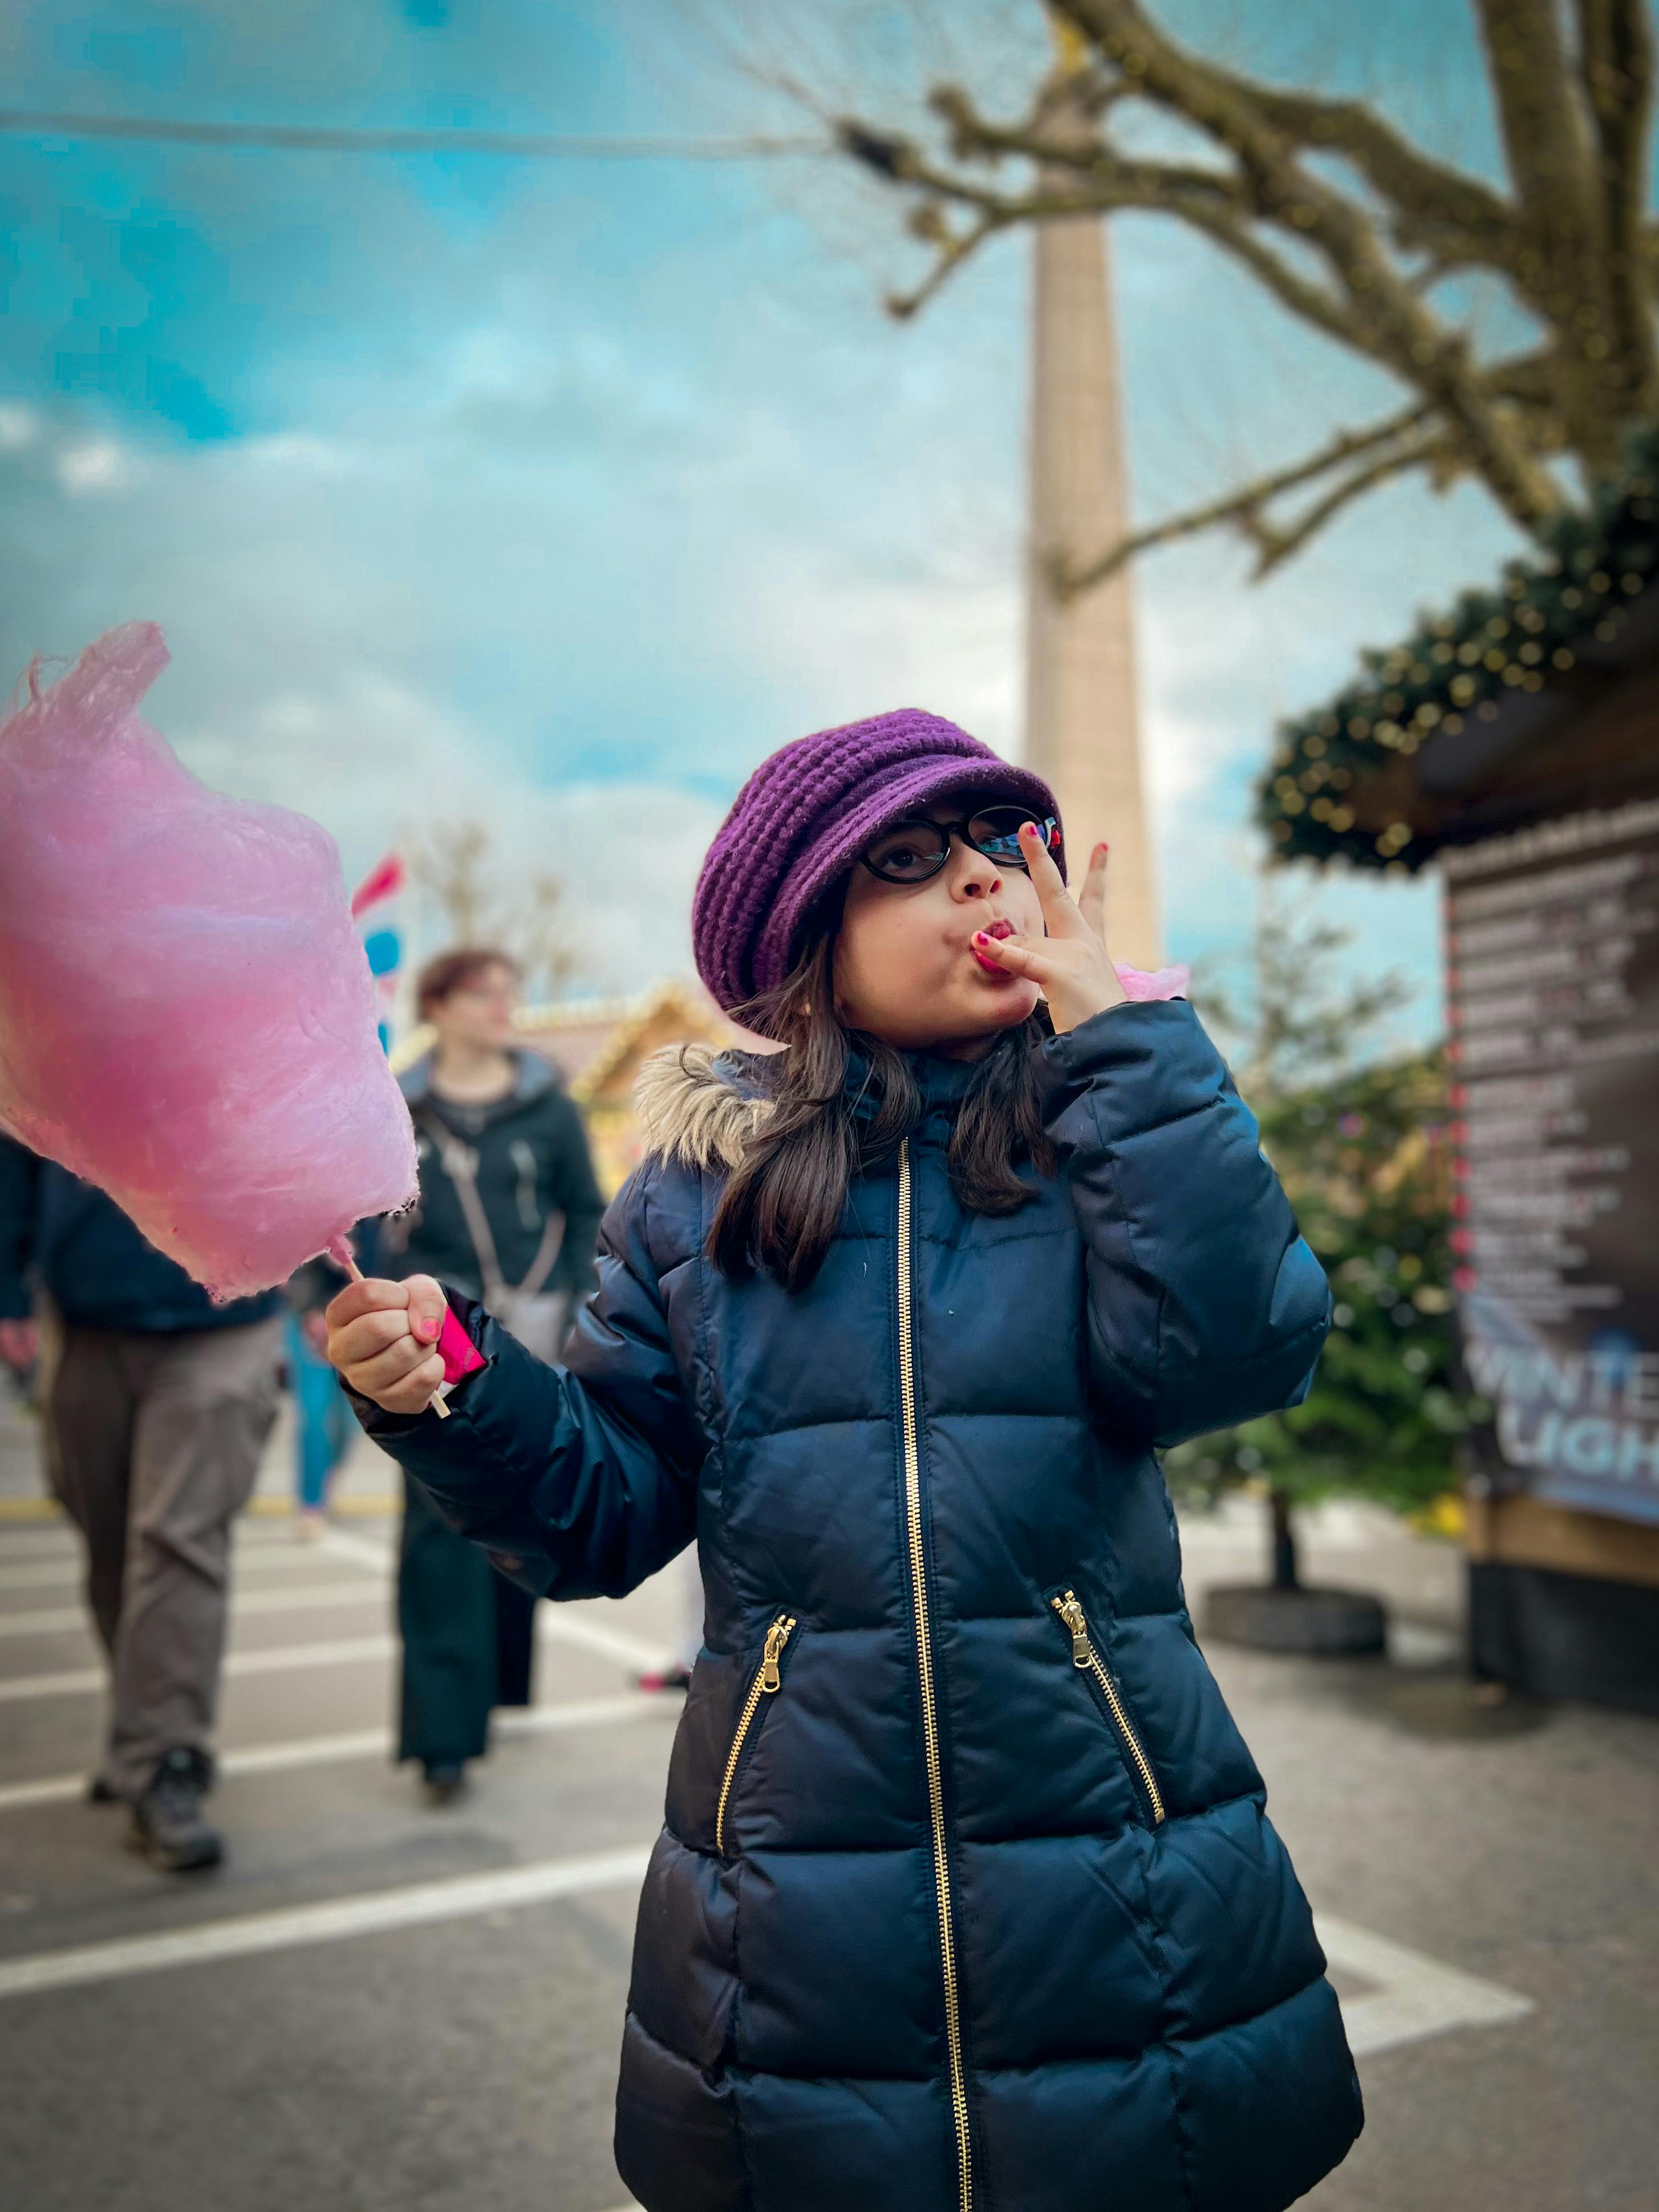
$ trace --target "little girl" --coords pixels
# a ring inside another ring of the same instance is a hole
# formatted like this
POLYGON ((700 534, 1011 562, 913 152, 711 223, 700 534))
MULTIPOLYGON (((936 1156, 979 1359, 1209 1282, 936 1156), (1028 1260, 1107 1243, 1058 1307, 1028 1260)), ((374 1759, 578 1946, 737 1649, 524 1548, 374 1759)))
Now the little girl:
POLYGON ((906 711, 800 739, 766 761, 741 792, 704 865, 693 914, 697 966, 714 996, 784 1051, 664 1055, 641 1089, 649 1154, 605 1217, 599 1282, 558 1368, 540 1364, 467 1299, 448 1299, 485 1361, 431 1418, 445 1294, 430 1279, 356 1284, 330 1307, 331 1350, 369 1431, 507 1574, 554 1599, 625 1594, 697 1538, 708 1615, 641 1907, 618 2100, 617 2166, 647 2212, 1275 2212, 1341 2160, 1361 2126, 1358 2084, 1305 1901, 1263 1808, 1264 1786, 1194 1643, 1157 1447, 1297 1401, 1327 1331, 1329 1296, 1224 1066, 1185 1002, 1129 1003, 1100 936, 1104 848, 1073 902, 1053 794, 949 722, 906 711))

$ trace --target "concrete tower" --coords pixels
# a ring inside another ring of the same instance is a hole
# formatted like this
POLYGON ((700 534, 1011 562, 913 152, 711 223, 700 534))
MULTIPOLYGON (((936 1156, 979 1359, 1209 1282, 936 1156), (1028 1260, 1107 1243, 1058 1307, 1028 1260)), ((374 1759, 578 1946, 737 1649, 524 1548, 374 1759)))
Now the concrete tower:
POLYGON ((1049 577, 1055 560, 1079 562, 1114 542, 1127 526, 1127 498, 1105 223, 1093 216, 1044 222, 1036 227, 1035 242, 1030 453, 1025 757, 1055 788, 1065 819, 1073 883, 1079 882, 1090 848, 1103 836, 1110 844, 1107 922, 1110 949, 1124 963, 1150 969, 1160 964, 1162 939, 1140 763, 1132 584, 1127 570, 1069 601, 1058 598, 1049 577))

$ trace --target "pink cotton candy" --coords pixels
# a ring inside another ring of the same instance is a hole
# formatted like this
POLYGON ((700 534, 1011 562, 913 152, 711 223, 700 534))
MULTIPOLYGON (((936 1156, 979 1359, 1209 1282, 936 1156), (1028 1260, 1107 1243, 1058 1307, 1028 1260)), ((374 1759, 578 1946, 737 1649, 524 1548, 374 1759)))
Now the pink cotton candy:
POLYGON ((1114 963, 1116 973, 1128 1000, 1133 1002, 1165 1000, 1187 995, 1190 981, 1190 968, 1184 964, 1170 965, 1149 973, 1114 963))
POLYGON ((199 785, 135 708, 169 659, 158 627, 132 623, 100 638, 64 678, 0 723, 0 1118, 27 1144, 106 1190, 155 1244, 222 1298, 275 1286, 361 1218, 398 1209, 414 1197, 417 1176, 410 1117, 377 1039, 375 994, 331 839, 307 817, 273 805, 235 801, 199 785))

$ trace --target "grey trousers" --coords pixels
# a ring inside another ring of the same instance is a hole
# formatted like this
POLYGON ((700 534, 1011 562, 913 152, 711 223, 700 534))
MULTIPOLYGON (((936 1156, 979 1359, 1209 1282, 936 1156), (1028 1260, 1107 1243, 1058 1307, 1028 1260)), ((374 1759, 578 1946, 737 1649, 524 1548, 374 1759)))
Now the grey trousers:
POLYGON ((231 1522, 251 1494, 277 1406, 283 1321, 279 1315, 252 1324, 167 1334, 66 1325, 46 1407, 47 1462, 53 1488, 85 1540, 88 1602, 110 1661, 112 1696, 102 1778, 123 1797, 142 1795, 161 1754, 176 1746, 210 1749, 226 1631, 231 1522))

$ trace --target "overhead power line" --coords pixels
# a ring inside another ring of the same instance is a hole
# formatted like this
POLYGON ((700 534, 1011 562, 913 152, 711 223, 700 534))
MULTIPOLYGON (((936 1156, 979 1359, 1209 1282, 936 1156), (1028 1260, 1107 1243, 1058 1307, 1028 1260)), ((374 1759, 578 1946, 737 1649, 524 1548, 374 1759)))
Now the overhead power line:
POLYGON ((48 138, 120 140, 301 152, 482 155, 512 159, 580 159, 737 160, 823 153, 830 149, 828 140, 809 136, 717 138, 530 134, 466 129, 340 128, 101 116, 0 108, 0 133, 48 138))

